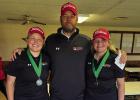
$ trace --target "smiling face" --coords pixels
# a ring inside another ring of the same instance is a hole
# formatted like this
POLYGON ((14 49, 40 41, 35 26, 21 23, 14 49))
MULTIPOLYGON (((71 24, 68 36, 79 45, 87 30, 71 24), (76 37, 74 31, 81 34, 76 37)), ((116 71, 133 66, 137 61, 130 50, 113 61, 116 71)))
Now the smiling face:
POLYGON ((28 36, 27 42, 28 48, 29 48, 31 52, 40 52, 44 44, 44 40, 41 35, 37 33, 33 33, 33 34, 28 36))
POLYGON ((73 12, 69 11, 66 11, 65 14, 60 17, 61 23, 62 26, 65 32, 73 32, 76 27, 76 26, 78 19, 77 15, 74 15, 73 12))
POLYGON ((94 50, 98 53, 104 53, 107 49, 109 45, 109 40, 108 40, 101 38, 97 38, 93 40, 93 46, 94 50))

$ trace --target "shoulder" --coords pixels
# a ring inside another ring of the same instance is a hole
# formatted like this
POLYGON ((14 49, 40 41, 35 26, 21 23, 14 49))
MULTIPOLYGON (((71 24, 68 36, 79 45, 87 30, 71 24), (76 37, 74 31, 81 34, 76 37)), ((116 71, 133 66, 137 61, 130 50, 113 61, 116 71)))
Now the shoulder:
POLYGON ((118 55, 114 52, 110 50, 110 59, 115 59, 118 55))
POLYGON ((87 36, 84 34, 80 34, 82 33, 79 34, 80 38, 82 38, 88 41, 91 41, 91 39, 87 36))
POLYGON ((115 63, 115 59, 117 56, 117 54, 113 53, 115 52, 109 51, 110 54, 107 61, 108 63, 113 64, 115 63))
POLYGON ((55 33, 53 33, 47 37, 45 43, 48 44, 53 42, 59 39, 59 34, 55 33))
POLYGON ((27 49, 26 49, 21 53, 22 54, 18 56, 19 58, 19 60, 27 60, 27 49))
POLYGON ((27 59, 27 57, 26 50, 22 51, 23 52, 19 55, 20 54, 16 54, 16 59, 9 64, 16 64, 21 62, 22 61, 26 61, 27 59))
POLYGON ((77 40, 78 41, 81 43, 85 43, 89 45, 91 45, 91 39, 87 36, 83 34, 79 34, 75 37, 77 40))
POLYGON ((83 34, 79 34, 79 39, 77 40, 81 42, 80 43, 86 44, 87 48, 89 48, 90 49, 92 44, 91 39, 87 36, 83 34))
POLYGON ((46 41, 52 39, 56 38, 58 35, 57 33, 53 33, 47 37, 46 40, 46 41))
POLYGON ((50 35, 46 38, 45 45, 45 47, 49 45, 52 45, 56 43, 56 42, 59 38, 57 33, 54 33, 50 35))

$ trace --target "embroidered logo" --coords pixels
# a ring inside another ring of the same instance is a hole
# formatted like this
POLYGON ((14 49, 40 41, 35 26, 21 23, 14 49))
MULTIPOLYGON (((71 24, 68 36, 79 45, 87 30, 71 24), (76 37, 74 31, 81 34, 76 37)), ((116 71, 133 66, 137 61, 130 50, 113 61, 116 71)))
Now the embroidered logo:
POLYGON ((57 47, 55 48, 57 52, 58 51, 60 50, 60 47, 57 47))
POLYGON ((104 67, 110 68, 112 66, 109 64, 105 64, 104 67))
POLYGON ((32 64, 28 64, 26 65, 30 67, 31 65, 32 64))
POLYGON ((73 47, 74 52, 75 51, 79 51, 83 50, 83 47, 73 47))
POLYGON ((48 63, 46 62, 42 62, 42 66, 48 65, 48 63))

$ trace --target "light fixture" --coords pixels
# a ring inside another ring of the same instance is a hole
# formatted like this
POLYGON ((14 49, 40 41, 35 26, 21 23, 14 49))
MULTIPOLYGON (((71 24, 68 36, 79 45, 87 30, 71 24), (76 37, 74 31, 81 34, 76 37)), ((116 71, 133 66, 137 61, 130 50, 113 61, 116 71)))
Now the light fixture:
POLYGON ((113 19, 118 20, 124 20, 128 19, 128 17, 120 16, 121 17, 116 17, 113 19))
POLYGON ((90 17, 86 16, 79 15, 78 18, 78 23, 82 23, 88 19, 90 17))

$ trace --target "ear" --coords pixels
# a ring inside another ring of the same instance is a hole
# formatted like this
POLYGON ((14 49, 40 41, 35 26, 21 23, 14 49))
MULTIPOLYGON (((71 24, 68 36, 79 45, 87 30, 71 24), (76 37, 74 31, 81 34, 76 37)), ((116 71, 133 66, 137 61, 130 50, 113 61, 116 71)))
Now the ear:
POLYGON ((26 38, 25 43, 26 41, 27 46, 29 41, 27 38, 26 38))
POLYGON ((76 22, 78 22, 78 15, 76 15, 76 22))
POLYGON ((43 45, 45 45, 45 38, 43 41, 43 45))
POLYGON ((62 22, 62 16, 60 16, 60 22, 62 22))
POLYGON ((107 45, 108 49, 111 45, 110 41, 106 42, 108 43, 107 45))

